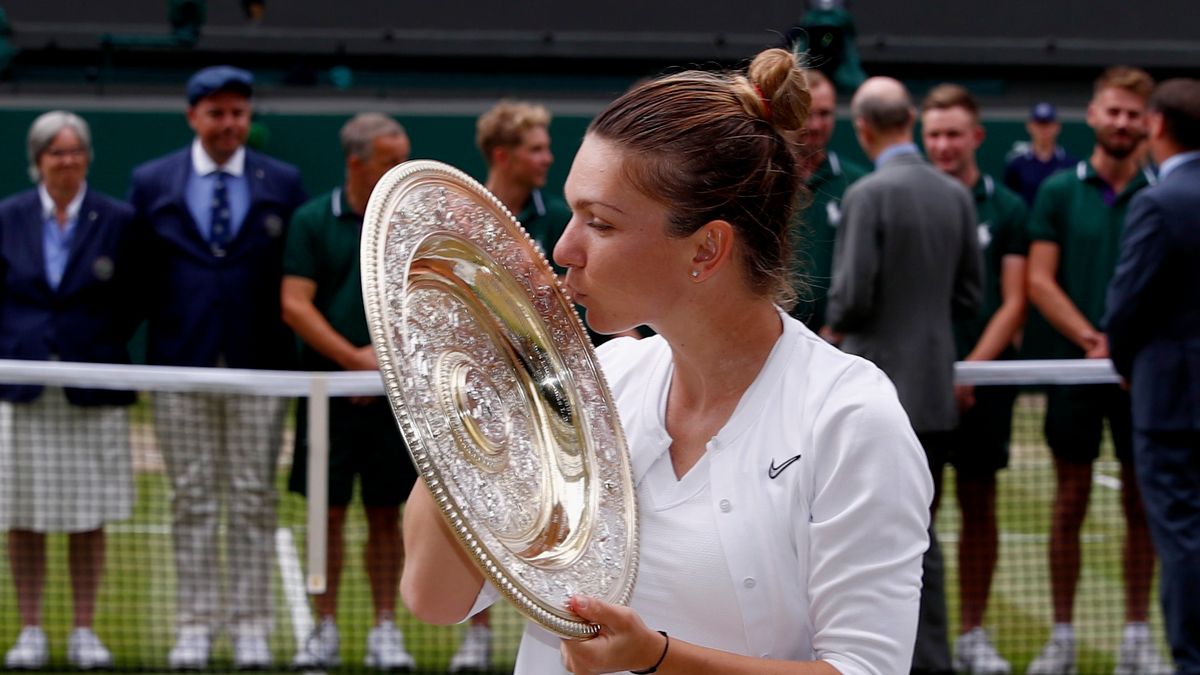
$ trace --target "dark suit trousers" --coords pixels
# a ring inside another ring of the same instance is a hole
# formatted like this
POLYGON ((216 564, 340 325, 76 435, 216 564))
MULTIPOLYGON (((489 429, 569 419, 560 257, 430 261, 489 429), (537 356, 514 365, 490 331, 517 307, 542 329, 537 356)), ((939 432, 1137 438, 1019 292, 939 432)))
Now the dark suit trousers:
MULTIPOLYGON (((918 626, 912 666, 913 673, 947 673, 952 672, 948 635, 948 621, 945 595, 944 562, 943 554, 932 521, 929 530, 929 547, 923 558, 922 588, 918 626)), ((943 471, 953 439, 953 431, 917 433, 918 438, 925 452, 932 472, 937 476, 943 471)))
POLYGON ((1160 591, 1164 620, 1178 675, 1200 675, 1200 431, 1160 432, 1137 430, 1134 435, 1135 466, 1150 529, 1160 560, 1160 591))

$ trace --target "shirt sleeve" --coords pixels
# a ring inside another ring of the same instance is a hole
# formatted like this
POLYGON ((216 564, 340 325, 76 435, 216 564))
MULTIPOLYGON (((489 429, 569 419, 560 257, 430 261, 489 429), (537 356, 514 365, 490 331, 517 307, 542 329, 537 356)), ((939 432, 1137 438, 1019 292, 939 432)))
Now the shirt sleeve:
POLYGON ((921 595, 922 557, 928 546, 929 510, 933 489, 925 456, 890 382, 881 371, 863 364, 842 375, 816 417, 814 446, 823 449, 816 457, 808 528, 811 545, 809 586, 814 655, 837 668, 842 675, 888 675, 910 671, 921 595))
POLYGON ((314 253, 317 249, 316 243, 313 239, 312 224, 313 218, 307 217, 308 211, 307 207, 296 211, 287 230, 283 254, 282 268, 284 276, 298 276, 313 280, 317 280, 318 272, 314 253))
POLYGON ((1028 215, 1028 210, 1021 199, 1013 194, 1012 199, 1006 200, 1007 204, 1005 211, 1001 216, 1000 228, 1001 236, 1000 249, 1001 255, 1012 255, 1027 256, 1029 248, 1029 234, 1027 229, 1028 215))
POLYGON ((1058 194, 1057 183, 1049 180, 1044 182, 1038 191, 1028 223, 1027 232, 1030 241, 1047 241, 1061 245, 1061 229, 1058 214, 1058 194))

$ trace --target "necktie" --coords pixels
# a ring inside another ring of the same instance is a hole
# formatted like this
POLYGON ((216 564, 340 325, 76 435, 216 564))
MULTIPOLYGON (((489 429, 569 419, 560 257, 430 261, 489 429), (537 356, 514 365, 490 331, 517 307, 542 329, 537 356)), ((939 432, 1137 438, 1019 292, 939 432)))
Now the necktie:
POLYGON ((214 255, 223 257, 227 245, 231 238, 232 230, 231 213, 226 182, 226 174, 219 170, 215 175, 212 204, 210 236, 210 244, 214 255))

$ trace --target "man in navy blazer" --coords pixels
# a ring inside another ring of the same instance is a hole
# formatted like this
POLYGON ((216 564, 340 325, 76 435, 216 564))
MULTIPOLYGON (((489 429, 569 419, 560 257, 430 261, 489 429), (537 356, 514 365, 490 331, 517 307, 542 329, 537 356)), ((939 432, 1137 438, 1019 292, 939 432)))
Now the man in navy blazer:
POLYGON ((1106 324, 1112 361, 1131 389, 1135 465, 1150 528, 1161 562, 1161 602, 1177 674, 1200 675, 1200 79, 1173 79, 1158 86, 1149 102, 1149 145, 1161 172, 1158 184, 1139 193, 1129 207, 1119 263, 1108 293, 1106 324))
MULTIPOLYGON (((250 124, 252 77, 249 72, 224 65, 202 69, 189 79, 187 121, 197 135, 190 146, 134 169, 129 200, 136 209, 144 240, 150 301, 146 360, 161 365, 278 369, 288 367, 295 348, 281 318, 279 292, 285 228, 295 208, 307 199, 296 168, 244 147, 250 124)), ((281 399, 240 395, 161 393, 153 398, 156 429, 173 490, 173 533, 178 580, 177 637, 168 662, 176 670, 206 667, 215 630, 228 624, 237 668, 257 668, 269 665, 268 633, 271 627, 270 578, 277 495, 273 483, 285 409, 281 399), (225 498, 229 521, 226 528, 227 608, 221 604, 217 536, 221 494, 225 498)))

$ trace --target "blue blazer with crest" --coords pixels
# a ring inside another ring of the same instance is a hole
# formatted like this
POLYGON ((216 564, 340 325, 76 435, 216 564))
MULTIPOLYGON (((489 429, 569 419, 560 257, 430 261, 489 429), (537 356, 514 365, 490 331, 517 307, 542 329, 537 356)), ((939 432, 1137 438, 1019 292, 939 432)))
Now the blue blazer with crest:
POLYGON ((143 250, 145 290, 149 293, 147 348, 147 361, 152 364, 187 366, 213 366, 219 363, 236 368, 287 368, 293 365, 295 348, 290 334, 282 321, 280 303, 283 244, 292 212, 307 199, 297 168, 247 148, 244 168, 251 200, 247 215, 235 238, 219 256, 201 234, 186 204, 186 189, 192 166, 189 147, 143 164, 133 171, 129 201, 137 212, 140 245, 143 250))
MULTIPOLYGON (((36 189, 16 194, 0 202, 0 359, 48 360, 53 354, 65 361, 126 364, 130 362, 127 344, 140 315, 137 294, 132 290, 134 254, 132 247, 134 214, 129 205, 89 189, 83 199, 72 246, 59 288, 52 288, 46 278, 41 203, 36 189)), ((120 405, 134 402, 135 392, 67 388, 65 393, 69 401, 77 405, 120 405)), ((34 385, 4 385, 0 387, 0 399, 17 402, 33 401, 41 394, 42 387, 34 385)))
POLYGON ((1105 325, 1115 369, 1130 381, 1134 427, 1149 431, 1200 431, 1200 158, 1181 164, 1163 180, 1137 194, 1129 205, 1120 259, 1109 289, 1105 325))

